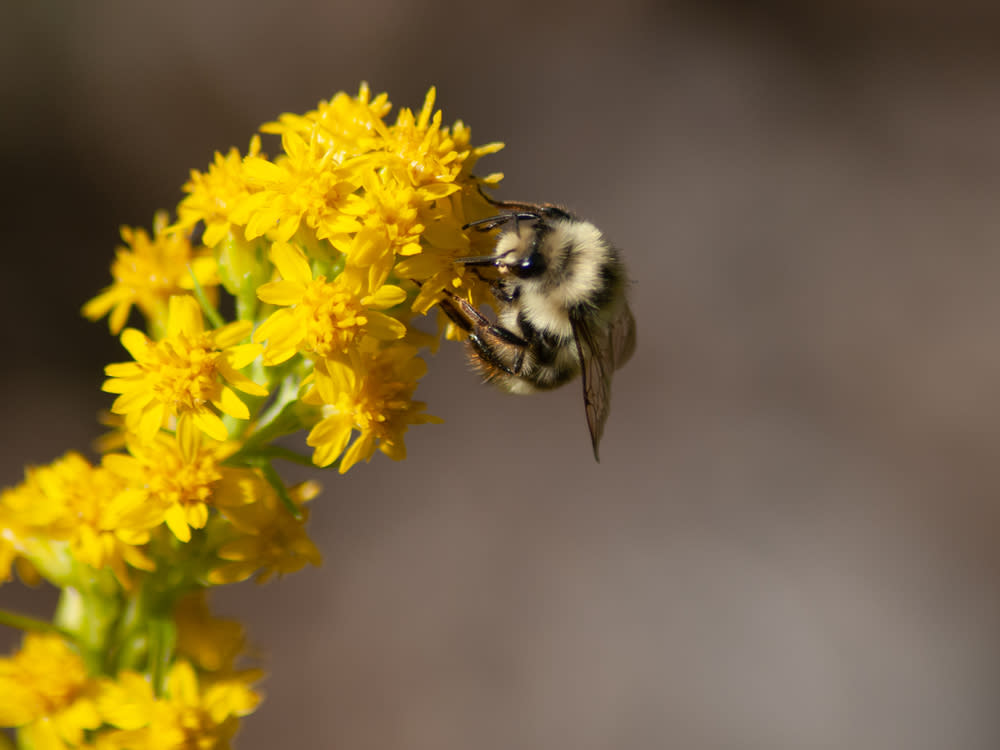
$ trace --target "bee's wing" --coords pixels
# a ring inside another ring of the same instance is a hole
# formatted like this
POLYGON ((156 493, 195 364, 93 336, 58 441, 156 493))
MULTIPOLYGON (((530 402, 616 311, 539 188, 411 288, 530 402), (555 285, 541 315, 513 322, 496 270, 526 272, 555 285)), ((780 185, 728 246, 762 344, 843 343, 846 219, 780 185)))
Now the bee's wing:
POLYGON ((626 304, 618 316, 609 327, 598 326, 581 315, 572 315, 571 319, 581 366, 585 410, 595 458, 599 463, 599 444, 610 409, 610 391, 613 372, 630 358, 635 348, 636 339, 635 320, 626 304))
POLYGON ((614 368, 613 351, 610 345, 610 337, 607 331, 601 331, 581 317, 573 316, 572 320, 575 339, 581 364, 584 403, 588 426, 591 436, 595 460, 599 461, 599 443, 610 408, 610 384, 614 368))
POLYGON ((626 302, 610 329, 611 350, 613 355, 613 370, 622 367, 631 357, 636 347, 636 326, 634 318, 626 302))

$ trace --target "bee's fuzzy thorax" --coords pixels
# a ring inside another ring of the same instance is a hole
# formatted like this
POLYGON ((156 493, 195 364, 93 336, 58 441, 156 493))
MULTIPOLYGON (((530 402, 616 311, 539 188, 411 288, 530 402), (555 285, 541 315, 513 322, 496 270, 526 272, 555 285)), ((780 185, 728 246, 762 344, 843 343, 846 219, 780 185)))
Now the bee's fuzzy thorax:
POLYGON ((568 312, 578 306, 598 307, 594 303, 608 285, 608 275, 619 275, 617 253, 599 230, 590 222, 574 219, 557 219, 545 225, 544 231, 528 226, 521 226, 517 233, 510 231, 499 237, 496 254, 506 261, 514 262, 532 252, 538 252, 544 260, 544 270, 536 277, 511 281, 518 292, 518 307, 520 316, 528 319, 537 328, 568 339, 574 336, 568 312))

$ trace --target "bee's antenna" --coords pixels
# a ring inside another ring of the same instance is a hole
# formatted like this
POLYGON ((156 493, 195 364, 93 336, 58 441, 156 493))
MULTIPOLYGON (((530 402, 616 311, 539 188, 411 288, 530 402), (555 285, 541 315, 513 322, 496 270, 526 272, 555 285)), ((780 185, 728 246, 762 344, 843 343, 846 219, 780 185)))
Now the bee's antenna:
POLYGON ((573 218, 572 213, 559 206, 549 203, 534 203, 518 201, 509 201, 497 200, 486 194, 481 183, 477 183, 476 187, 482 198, 496 208, 506 210, 512 213, 531 213, 539 218, 573 218))
POLYGON ((512 220, 515 221, 515 228, 517 228, 516 222, 521 219, 528 220, 537 220, 541 218, 539 214, 525 211, 515 212, 492 216, 464 224, 461 229, 476 228, 480 231, 490 231, 503 224, 512 220))
POLYGON ((497 215, 466 223, 462 227, 463 230, 474 227, 477 228, 486 225, 490 225, 481 231, 488 231, 509 220, 510 216, 507 214, 502 215, 497 215))

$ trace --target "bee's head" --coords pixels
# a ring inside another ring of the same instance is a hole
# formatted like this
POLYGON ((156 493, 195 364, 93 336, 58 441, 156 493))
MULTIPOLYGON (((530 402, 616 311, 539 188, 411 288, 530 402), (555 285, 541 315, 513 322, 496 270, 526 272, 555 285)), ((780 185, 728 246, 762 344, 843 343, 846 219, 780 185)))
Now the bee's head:
POLYGON ((509 275, 521 279, 537 279, 551 269, 560 267, 564 262, 567 249, 564 243, 558 241, 559 229, 562 224, 572 220, 569 214, 561 209, 546 207, 536 212, 519 211, 492 217, 468 225, 487 231, 502 226, 492 255, 461 259, 462 264, 473 266, 493 266, 503 275, 509 275))

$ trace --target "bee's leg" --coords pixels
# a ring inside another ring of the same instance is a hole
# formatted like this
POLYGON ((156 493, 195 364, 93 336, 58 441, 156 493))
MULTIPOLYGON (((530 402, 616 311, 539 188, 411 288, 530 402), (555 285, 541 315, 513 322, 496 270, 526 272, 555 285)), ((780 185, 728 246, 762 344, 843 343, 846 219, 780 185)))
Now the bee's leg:
POLYGON ((515 287, 513 291, 510 291, 507 286, 503 283, 503 279, 499 279, 490 285, 491 292, 495 298, 504 303, 512 303, 519 295, 519 290, 515 287))
POLYGON ((494 324, 467 301, 449 292, 448 298, 443 299, 439 304, 448 317, 460 328, 469 334, 469 342, 486 363, 510 375, 519 375, 522 369, 528 343, 521 337, 505 328, 494 324))
POLYGON ((495 330, 504 331, 493 326, 484 332, 473 331, 469 335, 468 341, 482 360, 487 364, 509 375, 519 376, 523 366, 525 351, 524 346, 513 346, 508 343, 501 342, 491 336, 495 330), (501 355, 505 352, 513 352, 513 362, 509 365, 501 355))
POLYGON ((481 315, 474 307, 455 295, 449 293, 448 297, 440 301, 439 305, 441 309, 454 324, 467 333, 470 333, 477 324, 482 322, 489 323, 488 319, 481 315), (460 310, 456 303, 465 303, 466 307, 460 310))

